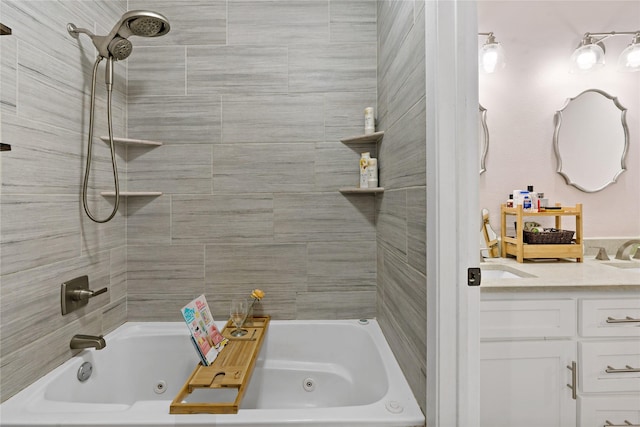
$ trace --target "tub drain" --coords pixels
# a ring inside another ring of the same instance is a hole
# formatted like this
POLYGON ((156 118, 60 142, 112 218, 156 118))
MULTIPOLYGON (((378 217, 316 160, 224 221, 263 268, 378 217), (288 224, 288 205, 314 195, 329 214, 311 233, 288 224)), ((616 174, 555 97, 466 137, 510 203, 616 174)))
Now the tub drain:
POLYGON ((303 387, 305 391, 310 392, 314 391, 316 386, 315 380, 312 378, 306 378, 303 382, 303 387))
POLYGON ((163 380, 159 380, 154 386, 154 392, 157 394, 162 394, 166 391, 167 385, 165 381, 163 380))
POLYGON ((80 382, 84 382, 88 380, 90 377, 92 373, 93 368, 91 363, 89 362, 84 362, 80 367, 77 372, 77 378, 80 382))

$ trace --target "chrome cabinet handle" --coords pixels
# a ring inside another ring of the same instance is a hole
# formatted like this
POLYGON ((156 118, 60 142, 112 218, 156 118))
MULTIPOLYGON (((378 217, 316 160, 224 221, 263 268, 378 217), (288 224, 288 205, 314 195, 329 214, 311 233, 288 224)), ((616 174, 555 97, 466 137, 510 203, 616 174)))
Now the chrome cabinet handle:
POLYGON ((630 316, 627 316, 623 319, 618 319, 611 317, 606 318, 606 323, 640 323, 640 319, 638 318, 634 318, 630 316))
POLYGON ((627 420, 624 420, 624 424, 613 424, 611 421, 607 420, 606 419, 604 426, 602 427, 640 427, 640 424, 634 424, 627 420))
POLYGON ((577 365, 575 361, 572 361, 571 365, 567 365, 567 370, 568 368, 571 372, 572 377, 571 384, 567 384, 567 388, 568 386, 572 391, 572 397, 575 401, 577 398, 577 365))
POLYGON ((611 366, 609 364, 605 370, 606 373, 640 373, 640 368, 634 368, 629 365, 625 365, 625 368, 614 368, 611 366))

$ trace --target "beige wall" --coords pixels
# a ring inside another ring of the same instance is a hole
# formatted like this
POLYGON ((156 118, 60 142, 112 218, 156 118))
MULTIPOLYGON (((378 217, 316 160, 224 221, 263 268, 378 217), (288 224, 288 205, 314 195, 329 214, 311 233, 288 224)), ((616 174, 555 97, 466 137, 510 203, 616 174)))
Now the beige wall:
MULTIPOLYGON (((607 51, 605 68, 589 74, 569 74, 569 58, 585 32, 633 31, 640 30, 640 3, 632 1, 480 1, 478 5, 479 32, 494 32, 506 51, 507 67, 499 73, 480 75, 480 103, 486 108, 490 139, 486 173, 480 176, 480 205, 491 210, 491 224, 499 231, 499 206, 506 201, 509 191, 532 185, 551 201, 569 205, 584 203, 584 236, 588 238, 636 237, 640 235, 640 112, 640 73, 622 73, 615 70, 619 53, 632 41, 630 36, 612 38, 605 42, 607 51), (554 113, 564 106, 565 100, 593 87, 618 97, 621 104, 628 109, 627 115, 630 137, 626 171, 620 175, 616 183, 599 192, 586 193, 566 184, 562 176, 556 172, 557 164, 553 149, 554 113)), ((479 46, 485 39, 479 37, 479 46)))

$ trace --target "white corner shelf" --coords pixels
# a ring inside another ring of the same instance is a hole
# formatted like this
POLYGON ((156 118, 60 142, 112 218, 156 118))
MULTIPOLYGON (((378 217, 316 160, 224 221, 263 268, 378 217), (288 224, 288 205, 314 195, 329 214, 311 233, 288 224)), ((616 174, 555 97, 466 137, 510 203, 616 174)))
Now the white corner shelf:
MULTIPOLYGON (((121 191, 120 194, 121 197, 153 197, 160 196, 164 193, 160 192, 139 192, 121 191)), ((101 192, 100 194, 105 197, 115 197, 115 192, 113 191, 107 191, 105 192, 101 192)))
POLYGON ((375 143, 380 142, 384 135, 384 131, 379 131, 372 134, 354 136, 342 139, 341 138, 341 142, 348 144, 375 143))
POLYGON ((369 188, 349 187, 339 188, 339 192, 345 194, 369 194, 380 193, 384 192, 384 187, 369 188))
MULTIPOLYGON (((113 139, 115 143, 127 145, 151 146, 162 146, 163 144, 162 142, 146 140, 115 137, 113 139)), ((109 141, 109 136, 101 136, 100 139, 108 143, 109 141)))
MULTIPOLYGON (((348 144, 357 144, 376 143, 381 142, 384 135, 384 131, 379 131, 372 134, 354 136, 346 138, 341 139, 341 142, 348 144)), ((344 187, 337 190, 343 194, 370 194, 383 193, 385 188, 381 187, 371 188, 348 187, 344 187)))

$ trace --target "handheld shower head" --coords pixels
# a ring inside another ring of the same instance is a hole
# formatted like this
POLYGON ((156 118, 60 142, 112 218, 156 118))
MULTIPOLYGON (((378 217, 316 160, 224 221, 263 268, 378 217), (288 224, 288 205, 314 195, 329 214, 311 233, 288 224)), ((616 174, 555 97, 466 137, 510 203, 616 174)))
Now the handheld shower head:
POLYGON ((88 140, 87 159, 84 177, 82 195, 84 209, 88 217, 95 222, 102 223, 110 221, 115 215, 119 207, 120 194, 113 135, 111 106, 114 72, 114 61, 126 59, 132 53, 132 43, 127 39, 132 35, 147 37, 156 37, 166 34, 171 29, 168 20, 162 15, 154 12, 139 10, 134 10, 124 14, 108 35, 104 36, 97 36, 85 28, 79 28, 70 22, 67 26, 67 30, 72 37, 78 38, 81 33, 89 36, 99 53, 93 66, 90 105, 88 140), (107 121, 115 191, 115 203, 111 213, 106 219, 98 219, 90 211, 87 201, 87 192, 91 166, 94 123, 96 78, 99 65, 102 59, 106 59, 105 81, 107 90, 107 121))
POLYGON ((126 39, 132 35, 144 37, 154 37, 161 36, 169 32, 170 26, 168 19, 162 15, 156 12, 141 10, 134 10, 125 13, 112 29, 108 35, 104 36, 98 36, 83 28, 78 28, 72 24, 67 24, 67 30, 72 36, 77 38, 80 33, 86 34, 91 38, 101 57, 106 58, 112 58, 115 60, 122 60, 127 58, 131 54, 133 46, 131 42, 126 39))
POLYGON ((131 53, 133 48, 132 44, 129 40, 117 36, 110 42, 108 46, 108 50, 112 57, 116 60, 122 60, 127 58, 131 53))

